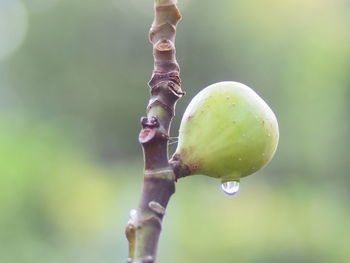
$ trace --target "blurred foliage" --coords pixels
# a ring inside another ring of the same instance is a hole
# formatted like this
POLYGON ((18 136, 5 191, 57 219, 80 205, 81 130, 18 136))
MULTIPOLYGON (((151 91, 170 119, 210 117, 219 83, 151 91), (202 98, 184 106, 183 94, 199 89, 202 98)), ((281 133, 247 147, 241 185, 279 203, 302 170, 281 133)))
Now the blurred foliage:
MULTIPOLYGON (((147 41, 147 34, 153 18, 152 1, 130 0, 75 1, 63 0, 0 0, 0 263, 53 262, 124 262, 127 254, 124 228, 129 210, 137 204, 142 184, 142 155, 137 140, 140 116, 144 114, 148 96, 147 82, 150 77, 153 62, 151 48, 147 41)), ((195 177, 182 180, 177 184, 177 191, 170 203, 160 243, 159 262, 239 262, 243 263, 286 262, 350 262, 348 246, 350 242, 349 178, 350 130, 349 114, 350 8, 350 0, 223 1, 204 1, 178 1, 184 17, 177 34, 177 52, 182 72, 183 85, 188 95, 178 103, 178 111, 171 136, 176 136, 180 119, 185 107, 194 94, 207 85, 222 80, 240 81, 252 87, 269 103, 279 119, 281 134, 280 146, 272 163, 257 175, 243 180, 241 194, 232 198, 221 193, 217 182, 209 178, 195 177)))

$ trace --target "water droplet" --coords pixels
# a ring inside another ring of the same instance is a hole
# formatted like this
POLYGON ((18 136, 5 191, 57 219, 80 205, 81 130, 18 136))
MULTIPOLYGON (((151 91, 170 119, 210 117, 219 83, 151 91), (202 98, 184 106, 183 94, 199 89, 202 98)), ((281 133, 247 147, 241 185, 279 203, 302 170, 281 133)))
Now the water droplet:
POLYGON ((129 215, 129 219, 128 223, 132 223, 131 224, 135 222, 137 217, 137 211, 136 209, 132 209, 131 211, 130 209, 129 215))
POLYGON ((234 195, 238 193, 240 189, 240 183, 237 181, 230 181, 222 184, 221 187, 224 193, 226 193, 228 195, 234 195))
POLYGON ((136 209, 132 209, 131 211, 130 209, 129 216, 132 220, 133 219, 136 218, 137 212, 137 210, 136 209))

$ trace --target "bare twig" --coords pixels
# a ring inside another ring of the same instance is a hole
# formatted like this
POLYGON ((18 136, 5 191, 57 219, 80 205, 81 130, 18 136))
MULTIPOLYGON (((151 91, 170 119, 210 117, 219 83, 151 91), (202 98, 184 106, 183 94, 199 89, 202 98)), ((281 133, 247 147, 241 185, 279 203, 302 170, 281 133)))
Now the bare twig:
POLYGON ((130 220, 126 228, 126 233, 129 243, 129 258, 128 262, 139 263, 154 263, 156 259, 157 246, 162 224, 162 220, 169 200, 171 196, 175 191, 175 177, 173 169, 168 162, 168 151, 169 127, 174 113, 176 101, 183 95, 181 88, 181 82, 179 76, 179 66, 176 60, 175 47, 175 40, 176 26, 181 17, 178 9, 176 0, 155 0, 155 17, 150 32, 150 40, 153 45, 154 65, 154 69, 152 78, 149 84, 151 91, 151 97, 147 109, 147 117, 143 117, 141 120, 142 129, 139 136, 139 140, 143 147, 145 164, 144 169, 144 184, 141 198, 137 212, 130 220))

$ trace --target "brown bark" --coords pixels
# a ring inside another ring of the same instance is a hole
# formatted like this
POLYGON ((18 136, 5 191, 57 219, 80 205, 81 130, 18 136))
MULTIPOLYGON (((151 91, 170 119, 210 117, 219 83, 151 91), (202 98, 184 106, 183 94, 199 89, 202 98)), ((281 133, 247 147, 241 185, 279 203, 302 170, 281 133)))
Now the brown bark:
POLYGON ((176 101, 183 95, 181 88, 181 81, 179 75, 179 66, 176 60, 175 42, 176 26, 181 17, 178 9, 176 0, 155 0, 155 14, 153 23, 150 32, 150 40, 153 45, 154 65, 154 70, 149 85, 151 92, 151 97, 147 109, 147 117, 142 117, 141 122, 142 128, 139 136, 139 140, 143 147, 145 164, 144 169, 144 184, 141 198, 137 211, 136 216, 130 219, 126 228, 126 235, 129 242, 129 258, 128 262, 139 263, 154 263, 156 259, 157 246, 161 229, 163 217, 169 200, 171 196, 175 191, 175 177, 174 172, 168 161, 168 151, 169 129, 174 113, 176 101))

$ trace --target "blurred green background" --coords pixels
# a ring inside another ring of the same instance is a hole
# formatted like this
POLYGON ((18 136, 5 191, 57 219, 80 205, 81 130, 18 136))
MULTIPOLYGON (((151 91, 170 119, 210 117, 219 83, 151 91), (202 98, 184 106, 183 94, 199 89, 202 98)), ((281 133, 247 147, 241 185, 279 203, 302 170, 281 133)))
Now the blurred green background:
MULTIPOLYGON (((123 234, 129 210, 137 206, 142 184, 142 154, 137 139, 140 117, 144 115, 149 92, 146 84, 150 77, 153 63, 151 45, 147 42, 148 32, 153 17, 152 0, 0 0, 0 263, 126 262, 127 244, 123 234)), ((200 176, 181 180, 169 205, 159 248, 159 262, 286 263, 350 262, 350 211, 349 207, 350 163, 350 103, 350 0, 270 0, 260 1, 228 0, 214 1, 178 0, 184 18, 178 28, 177 52, 182 71, 183 87, 188 94, 178 104, 172 135, 176 136, 180 119, 185 107, 193 96, 205 86, 221 80, 235 80, 253 87, 270 105, 277 115, 280 126, 280 143, 276 156, 266 169, 242 181, 240 194, 231 198, 221 192, 218 181, 200 176)))

